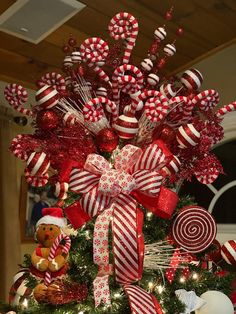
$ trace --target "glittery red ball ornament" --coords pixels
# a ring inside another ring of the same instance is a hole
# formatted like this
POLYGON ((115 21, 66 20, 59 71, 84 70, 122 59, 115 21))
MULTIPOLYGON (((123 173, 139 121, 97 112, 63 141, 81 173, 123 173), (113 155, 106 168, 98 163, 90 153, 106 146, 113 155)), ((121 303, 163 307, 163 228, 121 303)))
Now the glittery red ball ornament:
POLYGON ((175 33, 179 36, 182 36, 184 32, 184 29, 182 28, 178 28, 177 32, 175 33))
POLYGON ((70 52, 70 47, 68 45, 64 45, 62 48, 63 52, 67 54, 68 53, 70 52))
POLYGON ((56 112, 52 110, 43 110, 39 111, 36 118, 37 127, 43 130, 51 130, 57 127, 60 121, 60 119, 56 112))
POLYGON ((175 132, 170 126, 166 125, 161 125, 154 130, 153 137, 154 141, 155 139, 159 139, 163 140, 166 144, 171 144, 175 139, 175 132))
POLYGON ((159 69, 160 69, 164 67, 166 63, 166 60, 163 58, 162 58, 158 61, 157 66, 159 69))
POLYGON ((113 129, 109 128, 105 128, 98 133, 96 137, 96 143, 99 149, 104 152, 111 152, 117 147, 119 139, 118 136, 113 129))
POLYGON ((165 17, 166 20, 171 20, 172 18, 172 11, 167 11, 165 17))
POLYGON ((74 47, 77 43, 76 39, 74 37, 70 37, 68 41, 69 46, 74 47))

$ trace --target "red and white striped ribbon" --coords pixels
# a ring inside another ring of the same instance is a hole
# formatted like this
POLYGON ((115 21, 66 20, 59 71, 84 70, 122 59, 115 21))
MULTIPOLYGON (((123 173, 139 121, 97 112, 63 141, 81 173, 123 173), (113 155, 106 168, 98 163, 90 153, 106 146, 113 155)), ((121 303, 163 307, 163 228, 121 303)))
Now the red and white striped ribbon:
POLYGON ((99 96, 101 97, 94 98, 89 101, 83 108, 83 113, 85 121, 93 122, 97 122, 98 121, 103 117, 105 117, 105 115, 102 104, 109 108, 109 112, 111 112, 112 116, 112 125, 114 124, 118 117, 118 112, 116 104, 108 99, 108 98, 103 97, 99 96))
POLYGON ((204 111, 208 111, 214 108, 219 102, 219 96, 218 92, 212 89, 210 89, 201 92, 195 96, 192 100, 192 103, 199 106, 200 110, 204 111))
POLYGON ((117 14, 111 19, 111 20, 108 26, 108 29, 112 38, 116 40, 118 40, 122 39, 126 41, 126 46, 122 63, 125 64, 129 63, 131 53, 135 45, 135 42, 138 34, 139 28, 137 20, 130 14, 125 12, 121 12, 117 14))
POLYGON ((218 110, 216 113, 216 116, 219 118, 223 118, 225 114, 232 112, 236 110, 236 101, 232 102, 230 104, 226 105, 219 109, 218 110))
POLYGON ((31 116, 35 115, 34 114, 32 110, 24 108, 22 106, 28 99, 28 94, 25 88, 20 85, 13 83, 11 84, 9 84, 5 87, 4 92, 5 99, 6 99, 13 109, 19 112, 24 115, 31 116))
POLYGON ((124 288, 127 295, 129 299, 130 306, 132 311, 132 314, 161 314, 165 313, 162 310, 161 306, 154 296, 143 289, 137 286, 131 285, 125 285, 124 288))
POLYGON ((113 98, 114 102, 118 104, 119 102, 119 98, 120 90, 121 86, 120 85, 122 81, 121 76, 126 76, 123 80, 123 82, 127 81, 129 76, 130 84, 134 84, 134 88, 133 87, 132 92, 134 92, 133 89, 135 89, 135 91, 137 91, 141 89, 143 85, 143 80, 144 80, 142 72, 136 66, 128 64, 124 64, 116 68, 112 76, 112 86, 113 98), (125 75, 125 71, 129 71, 129 75, 125 75), (132 75, 130 73, 131 71, 132 75), (134 77, 135 81, 133 79, 134 77))
POLYGON ((109 47, 107 43, 102 39, 98 37, 87 38, 81 45, 80 48, 80 52, 82 59, 84 62, 88 62, 88 66, 92 68, 99 75, 100 79, 110 84, 110 80, 108 75, 102 70, 100 66, 104 64, 109 53, 109 47))
MULTIPOLYGON (((68 254, 71 246, 71 241, 70 237, 64 234, 60 234, 55 240, 50 250, 50 251, 49 255, 48 260, 51 261, 55 258, 57 249, 58 249, 61 242, 63 239, 65 242, 65 243, 62 250, 62 253, 68 254)), ((46 285, 50 284, 51 282, 51 272, 47 271, 45 274, 45 276, 44 281, 46 285)))
POLYGON ((48 85, 53 87, 54 88, 60 93, 64 93, 66 90, 66 83, 64 78, 61 74, 54 72, 49 72, 42 76, 40 80, 37 82, 37 86, 39 87, 43 87, 44 85, 48 85))

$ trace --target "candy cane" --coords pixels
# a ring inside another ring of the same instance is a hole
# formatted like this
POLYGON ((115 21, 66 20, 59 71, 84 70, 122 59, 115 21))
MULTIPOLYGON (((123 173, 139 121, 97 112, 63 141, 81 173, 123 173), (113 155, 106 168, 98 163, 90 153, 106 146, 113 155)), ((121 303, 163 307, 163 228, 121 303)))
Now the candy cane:
POLYGON ((66 90, 66 83, 64 78, 61 74, 54 72, 49 72, 51 73, 47 73, 43 76, 41 78, 37 83, 38 88, 39 87, 43 87, 44 85, 48 85, 53 87, 54 88, 60 93, 64 93, 66 90))
POLYGON ((107 43, 105 41, 98 37, 87 38, 81 45, 80 48, 80 52, 82 59, 84 62, 88 62, 88 66, 92 68, 99 75, 100 79, 110 84, 110 80, 108 75, 100 68, 104 64, 107 57, 109 53, 109 47, 107 43))
MULTIPOLYGON (((143 80, 144 80, 142 72, 135 66, 133 65, 125 64, 116 68, 113 74, 112 79, 112 85, 113 99, 116 104, 119 105, 120 90, 120 86, 121 82, 125 84, 128 82, 133 85, 132 92, 137 91, 141 89, 143 85, 143 80), (124 75, 125 71, 127 71, 132 72, 134 76, 128 75, 124 75)), ((127 86, 126 89, 127 91, 127 86)))
POLYGON ((20 143, 21 141, 24 137, 23 135, 18 135, 12 140, 11 145, 11 150, 16 157, 22 160, 26 161, 28 159, 28 155, 27 153, 22 147, 20 143))
POLYGON ((90 100, 83 108, 83 113, 85 121, 93 122, 97 122, 98 121, 103 117, 105 116, 102 104, 109 108, 108 112, 111 112, 112 116, 112 125, 114 124, 118 117, 118 112, 116 104, 108 99, 104 97, 98 97, 90 100))
POLYGON ((111 19, 111 20, 108 26, 108 29, 110 33, 111 37, 117 40, 123 39, 126 40, 126 46, 122 63, 125 64, 129 63, 131 53, 135 45, 136 39, 138 34, 139 28, 137 20, 130 14, 125 12, 121 12, 117 14, 111 19))
MULTIPOLYGON (((71 244, 71 240, 70 237, 64 234, 60 234, 55 240, 50 250, 50 251, 49 255, 48 260, 51 261, 56 257, 57 248, 58 249, 61 242, 63 240, 65 241, 65 245, 63 246, 62 253, 68 254, 70 249, 71 244)), ((51 272, 47 271, 45 274, 45 276, 44 281, 46 285, 50 284, 51 282, 51 272)))
POLYGON ((20 85, 13 83, 14 84, 9 84, 5 87, 4 94, 5 98, 8 102, 13 108, 15 110, 25 115, 30 116, 34 116, 34 114, 32 110, 21 107, 28 99, 28 94, 25 88, 20 85))
POLYGON ((223 118, 224 115, 228 113, 232 112, 236 110, 236 101, 231 102, 230 104, 226 105, 219 109, 218 110, 216 113, 216 116, 219 118, 223 118))
POLYGON ((169 104, 171 108, 168 114, 168 121, 170 121, 171 125, 174 126, 178 127, 179 125, 184 124, 190 121, 191 119, 192 113, 194 106, 194 105, 191 99, 187 97, 183 96, 177 96, 175 97, 174 97, 169 100, 169 104))
POLYGON ((198 105, 201 110, 204 111, 208 111, 215 107, 219 102, 219 96, 218 92, 212 89, 210 89, 201 92, 195 96, 192 100, 192 101, 194 105, 198 105))

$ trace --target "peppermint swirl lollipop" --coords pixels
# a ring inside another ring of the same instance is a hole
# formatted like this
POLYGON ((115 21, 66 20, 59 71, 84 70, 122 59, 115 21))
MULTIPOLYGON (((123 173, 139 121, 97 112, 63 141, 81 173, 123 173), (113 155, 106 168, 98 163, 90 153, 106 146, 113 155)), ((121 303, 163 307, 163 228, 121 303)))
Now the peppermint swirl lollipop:
POLYGON ((51 86, 58 91, 58 92, 63 94, 66 90, 66 83, 64 78, 61 74, 54 72, 49 72, 51 73, 47 73, 41 77, 41 79, 37 82, 37 86, 40 87, 47 85, 51 86))
POLYGON ((126 41, 126 46, 124 55, 122 63, 125 64, 129 63, 130 57, 135 44, 139 29, 138 23, 136 19, 130 14, 126 12, 121 12, 117 14, 111 19, 111 20, 108 26, 108 29, 112 38, 116 40, 118 40, 122 39, 126 41))
POLYGON ((194 105, 198 105, 201 110, 206 112, 214 108, 219 102, 219 93, 212 89, 210 89, 201 92, 195 96, 192 100, 192 102, 194 105))
POLYGON ((215 238, 217 229, 215 221, 208 211, 201 207, 193 205, 182 208, 182 209, 177 216, 172 226, 172 234, 175 242, 183 249, 191 253, 198 253, 203 251, 207 249, 212 243, 215 238))
POLYGON ((84 62, 88 62, 88 66, 92 68, 98 74, 101 79, 108 83, 110 83, 110 81, 109 77, 101 68, 105 63, 107 57, 109 53, 109 47, 107 43, 102 39, 98 37, 87 38, 81 45, 80 48, 80 53, 81 57, 84 62))
POLYGON ((5 87, 4 94, 5 98, 12 107, 15 110, 23 114, 28 116, 32 116, 34 115, 32 110, 24 108, 22 106, 28 99, 28 94, 25 88, 20 85, 13 83, 14 84, 9 84, 5 87))

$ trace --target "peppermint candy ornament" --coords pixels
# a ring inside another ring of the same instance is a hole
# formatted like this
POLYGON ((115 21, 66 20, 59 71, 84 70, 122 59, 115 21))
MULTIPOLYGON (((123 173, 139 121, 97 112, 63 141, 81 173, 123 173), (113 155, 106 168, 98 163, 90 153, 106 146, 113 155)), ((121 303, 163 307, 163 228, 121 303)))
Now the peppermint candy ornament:
POLYGON ((57 90, 50 86, 46 85, 45 85, 37 91, 35 96, 37 104, 40 106, 40 109, 48 109, 53 107, 58 103, 59 99, 59 95, 57 91, 57 90))
POLYGON ((224 259, 228 264, 236 266, 236 240, 230 240, 225 242, 221 249, 221 254, 224 259))
POLYGON ((174 44, 167 44, 164 48, 164 53, 169 57, 173 56, 176 52, 176 48, 174 44))
POLYGON ((131 116, 123 114, 124 115, 119 116, 119 117, 114 126, 115 130, 116 130, 119 137, 123 139, 130 139, 134 138, 138 131, 138 120, 133 116, 131 116))
POLYGON ((79 51, 73 51, 71 55, 71 61, 74 63, 81 63, 82 59, 81 55, 79 51))
POLYGON ((185 124, 187 125, 180 126, 177 131, 176 136, 176 138, 179 144, 179 147, 183 149, 198 145, 198 144, 200 140, 200 134, 196 129, 193 124, 185 124))
POLYGON ((107 89, 104 87, 99 87, 96 91, 96 95, 98 96, 107 97, 107 89))
POLYGON ((150 73, 147 78, 147 80, 148 84, 152 86, 156 86, 159 82, 160 79, 159 76, 153 73, 150 73))
POLYGON ((64 60, 63 61, 63 66, 66 68, 71 68, 73 65, 72 57, 70 56, 65 56, 64 60))
POLYGON ((142 69, 148 72, 151 71, 152 67, 153 69, 153 64, 151 60, 147 58, 145 59, 141 62, 141 65, 142 69))
POLYGON ((167 34, 164 27, 159 27, 155 30, 154 35, 154 37, 160 41, 164 40, 167 34))
POLYGON ((203 80, 203 76, 202 75, 198 70, 194 69, 189 69, 183 73, 181 77, 181 81, 184 87, 190 90, 196 90, 200 88, 202 84, 203 80))
POLYGON ((164 84, 160 86, 160 91, 165 97, 169 99, 175 96, 177 92, 176 91, 175 86, 174 88, 173 84, 171 84, 167 83, 169 84, 164 84))
POLYGON ((193 205, 182 208, 178 214, 172 226, 172 233, 174 241, 183 249, 191 253, 199 253, 207 249, 212 243, 216 235, 217 229, 215 221, 209 212, 202 207, 193 205))
POLYGON ((64 77, 60 74, 55 72, 49 72, 42 76, 41 79, 37 82, 37 86, 41 88, 42 87, 46 85, 48 85, 52 87, 58 91, 60 93, 64 93, 66 90, 66 85, 64 77))

